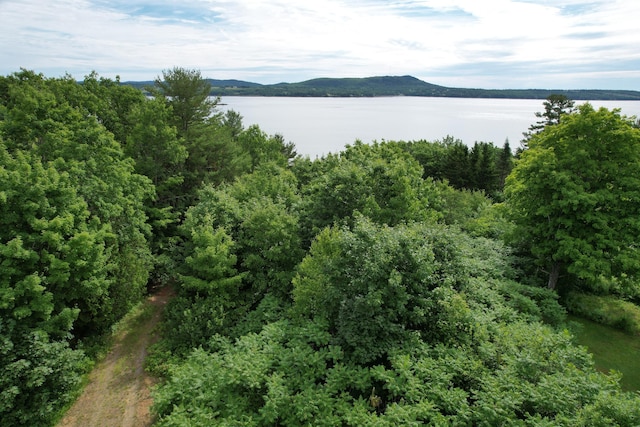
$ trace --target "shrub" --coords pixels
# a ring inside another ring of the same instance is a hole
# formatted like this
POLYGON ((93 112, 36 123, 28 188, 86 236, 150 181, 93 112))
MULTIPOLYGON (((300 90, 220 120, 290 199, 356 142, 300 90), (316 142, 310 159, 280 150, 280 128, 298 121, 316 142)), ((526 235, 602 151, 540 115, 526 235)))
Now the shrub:
POLYGON ((606 296, 592 295, 573 292, 566 295, 564 302, 568 310, 572 313, 603 324, 617 328, 636 335, 640 335, 640 307, 632 303, 613 296, 606 296))

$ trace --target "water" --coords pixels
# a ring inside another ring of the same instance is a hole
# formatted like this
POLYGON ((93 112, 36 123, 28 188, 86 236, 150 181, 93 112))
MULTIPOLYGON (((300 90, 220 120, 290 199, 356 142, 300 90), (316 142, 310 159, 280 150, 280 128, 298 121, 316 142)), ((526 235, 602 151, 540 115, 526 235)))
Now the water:
MULTIPOLYGON (((352 144, 358 139, 366 143, 385 140, 439 140, 449 135, 461 140, 468 145, 473 145, 475 141, 490 142, 501 147, 508 138, 512 149, 518 148, 523 133, 538 120, 534 113, 544 111, 543 100, 404 97, 349 98, 241 97, 223 97, 221 110, 233 109, 242 115, 244 126, 256 124, 268 134, 282 134, 287 142, 294 142, 298 153, 312 158, 341 151, 346 144, 352 144)), ((623 114, 640 116, 640 101, 593 101, 594 107, 621 108, 623 114)))

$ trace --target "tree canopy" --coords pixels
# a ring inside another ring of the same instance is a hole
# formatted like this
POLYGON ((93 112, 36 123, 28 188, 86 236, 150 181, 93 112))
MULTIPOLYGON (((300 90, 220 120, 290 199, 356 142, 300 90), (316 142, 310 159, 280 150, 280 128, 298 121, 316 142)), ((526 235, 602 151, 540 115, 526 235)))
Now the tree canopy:
POLYGON ((635 277, 640 266, 637 246, 640 227, 640 131, 633 126, 631 119, 621 116, 619 111, 602 108, 595 110, 590 104, 583 104, 576 113, 565 115, 560 122, 533 136, 512 173, 507 179, 506 192, 508 202, 521 239, 527 245, 541 267, 549 273, 549 287, 555 289, 560 272, 565 270, 591 288, 597 289, 601 279, 635 277))
POLYGON ((482 141, 468 147, 459 140, 355 142, 340 153, 313 160, 296 155, 295 145, 254 125, 245 128, 239 112, 219 113, 200 72, 177 67, 163 72, 150 95, 92 73, 80 84, 70 77, 48 78, 25 69, 0 79, 0 417, 3 426, 50 426, 78 389, 104 335, 152 287, 171 284, 176 294, 164 313, 161 338, 148 359, 150 370, 165 377, 153 395, 158 426, 271 425, 639 425, 640 409, 637 395, 621 392, 618 375, 598 373, 587 350, 573 344, 558 293, 541 286, 524 266, 533 254, 539 266, 593 290, 614 279, 635 284, 638 266, 640 132, 631 118, 586 105, 557 119, 550 103, 548 121, 516 163, 507 141, 502 149, 482 141), (507 180, 506 203, 501 190, 507 180))
POLYGON ((194 124, 202 123, 211 116, 218 100, 210 98, 211 86, 201 75, 200 70, 175 67, 174 68, 162 71, 162 77, 157 77, 155 81, 155 88, 151 88, 152 94, 164 97, 173 110, 174 123, 180 135, 186 134, 194 124))

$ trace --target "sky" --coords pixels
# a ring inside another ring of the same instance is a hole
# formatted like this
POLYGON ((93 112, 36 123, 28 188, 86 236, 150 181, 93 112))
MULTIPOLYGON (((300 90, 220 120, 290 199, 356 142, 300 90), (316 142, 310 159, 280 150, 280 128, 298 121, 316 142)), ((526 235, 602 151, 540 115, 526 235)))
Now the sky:
POLYGON ((119 76, 122 81, 152 80, 175 66, 199 70, 204 78, 239 79, 265 84, 302 81, 320 77, 362 77, 388 75, 411 75, 427 82, 444 86, 473 88, 616 89, 640 90, 640 0, 423 0, 193 0, 187 1, 161 0, 0 0, 0 75, 7 75, 25 68, 54 78, 68 74, 80 80, 93 71, 106 78, 119 76))

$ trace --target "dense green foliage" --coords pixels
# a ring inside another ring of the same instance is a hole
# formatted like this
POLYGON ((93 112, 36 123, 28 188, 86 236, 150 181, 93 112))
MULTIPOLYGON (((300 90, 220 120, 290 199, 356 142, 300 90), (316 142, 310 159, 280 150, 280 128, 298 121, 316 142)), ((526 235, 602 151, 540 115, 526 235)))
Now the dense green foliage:
POLYGON ((603 226, 615 223, 581 211, 582 206, 622 219, 628 230, 634 230, 637 130, 615 112, 583 108, 536 134, 520 160, 514 160, 508 142, 501 148, 480 141, 470 148, 458 140, 356 143, 340 153, 314 160, 296 156, 295 147, 280 135, 267 135, 256 125, 245 128, 238 112, 217 113, 210 85, 197 71, 178 67, 164 71, 147 93, 91 73, 81 85, 68 77, 52 79, 24 70, 0 79, 0 415, 3 425, 49 426, 71 398, 90 364, 94 344, 144 295, 145 287, 171 284, 177 293, 166 309, 162 340, 156 346, 149 366, 167 380, 156 391, 154 409, 161 426, 228 425, 637 425, 640 420, 639 397, 621 392, 617 377, 598 373, 585 349, 575 346, 563 326, 565 315, 556 293, 544 287, 528 269, 532 256, 544 255, 532 230, 515 255, 506 238, 531 225, 525 215, 542 206, 561 206, 553 215, 569 212, 609 236, 596 249, 611 255, 587 265, 591 243, 576 224, 579 258, 562 258, 568 272, 594 289, 634 296, 634 239, 603 226), (557 165, 577 173, 565 152, 572 150, 592 187, 602 181, 607 185, 593 197, 557 165), (549 204, 541 205, 535 179, 549 166, 553 179, 538 185, 549 204), (597 141, 599 157, 591 155, 582 140, 597 141), (510 184, 507 203, 502 203, 504 179, 510 184), (520 195, 536 206, 515 203, 520 195), (599 174, 614 169, 622 175, 599 174))
POLYGON ((456 189, 480 190, 494 199, 501 199, 501 193, 506 179, 513 167, 513 153, 507 140, 501 149, 491 143, 483 142, 475 142, 471 148, 459 140, 449 136, 440 141, 429 142, 424 140, 398 143, 406 150, 419 162, 423 169, 423 176, 439 180, 443 180, 456 189))
MULTIPOLYGON (((158 345, 152 365, 168 379, 156 392, 154 409, 162 426, 229 425, 635 425, 640 419, 638 396, 621 392, 617 377, 598 374, 586 349, 576 347, 562 325, 565 315, 555 292, 518 283, 522 274, 509 247, 494 238, 510 234, 511 226, 503 217, 503 209, 477 190, 459 190, 425 175, 425 158, 437 166, 436 157, 412 155, 449 148, 441 143, 383 143, 349 145, 342 153, 313 161, 298 157, 291 165, 266 163, 231 184, 203 189, 199 202, 189 210, 182 230, 192 237, 185 246, 186 261, 177 289, 179 296, 168 309, 163 341, 158 345)), ((488 145, 495 166, 504 151, 488 145)))
MULTIPOLYGON (((69 77, 50 78, 25 70, 0 78, 0 306, 0 371, 2 375, 0 415, 3 425, 50 425, 75 392, 103 336, 145 294, 147 286, 168 283, 176 278, 175 266, 185 263, 197 270, 208 261, 207 254, 197 252, 186 260, 182 249, 185 236, 177 230, 204 184, 217 185, 251 169, 266 158, 286 165, 292 148, 279 137, 268 137, 256 127, 245 129, 238 114, 218 115, 207 96, 209 89, 196 72, 177 68, 163 73, 164 79, 157 82, 157 97, 149 98, 141 91, 91 73, 81 85, 69 77)), ((225 239, 220 234, 202 233, 197 241, 218 248, 225 239)), ((254 235, 263 226, 256 217, 254 235)), ((268 206, 262 216, 271 217, 268 206)), ((257 263, 251 271, 261 270, 257 263)))
POLYGON ((435 224, 419 224, 393 227, 379 226, 362 217, 351 227, 333 227, 321 233, 298 268, 293 284, 293 302, 278 320, 268 322, 259 330, 234 339, 223 330, 168 369, 169 381, 155 393, 155 407, 162 426, 207 425, 402 425, 421 424, 444 425, 591 425, 597 423, 632 426, 640 419, 637 396, 622 393, 615 379, 597 373, 586 350, 573 346, 570 335, 539 323, 543 317, 555 324, 564 317, 552 293, 541 288, 534 292, 510 279, 507 250, 494 240, 467 237, 452 229, 435 224))
POLYGON ((145 203, 153 197, 154 189, 148 178, 135 173, 133 160, 126 156, 115 134, 123 136, 126 132, 121 119, 122 110, 105 105, 116 99, 130 106, 135 99, 146 100, 137 91, 89 78, 87 86, 81 86, 68 78, 48 79, 27 70, 0 79, 0 135, 2 139, 0 205, 2 228, 0 239, 2 269, 0 273, 3 353, 2 370, 12 374, 3 376, 6 398, 1 417, 10 425, 48 425, 56 410, 70 398, 86 364, 81 348, 109 330, 110 326, 131 308, 144 293, 152 262, 147 240, 151 232, 145 212, 145 203), (110 91, 112 98, 99 96, 110 91))
POLYGON ((640 264, 636 238, 640 232, 640 130, 634 127, 631 119, 620 116, 618 111, 610 111, 603 108, 596 110, 589 104, 584 104, 573 114, 565 114, 559 123, 547 127, 541 132, 532 136, 516 167, 507 179, 506 195, 512 217, 518 225, 518 233, 523 243, 536 259, 539 265, 549 273, 549 287, 555 288, 559 277, 564 271, 579 280, 586 289, 596 290, 613 281, 635 281, 640 264))

